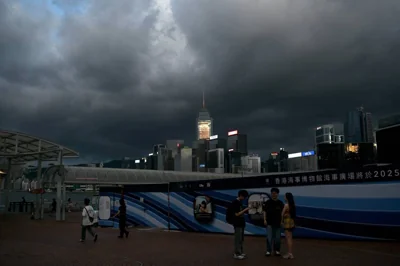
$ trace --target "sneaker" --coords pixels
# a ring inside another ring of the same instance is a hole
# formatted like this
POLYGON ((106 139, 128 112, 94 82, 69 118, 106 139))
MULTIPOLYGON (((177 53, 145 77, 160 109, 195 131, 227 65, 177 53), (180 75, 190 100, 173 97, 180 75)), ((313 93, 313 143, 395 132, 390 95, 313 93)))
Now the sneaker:
POLYGON ((282 257, 285 259, 294 259, 294 256, 290 253, 289 253, 284 256, 282 257))
POLYGON ((243 260, 245 257, 242 255, 234 254, 233 258, 234 256, 234 259, 243 260))
POLYGON ((275 251, 275 256, 281 256, 281 255, 280 251, 275 251))
POLYGON ((271 256, 271 253, 267 251, 265 254, 265 256, 271 256))
POLYGON ((247 258, 247 255, 243 253, 240 255, 243 256, 245 258, 247 258))
POLYGON ((98 238, 98 236, 99 235, 95 234, 94 239, 93 241, 96 242, 98 238))

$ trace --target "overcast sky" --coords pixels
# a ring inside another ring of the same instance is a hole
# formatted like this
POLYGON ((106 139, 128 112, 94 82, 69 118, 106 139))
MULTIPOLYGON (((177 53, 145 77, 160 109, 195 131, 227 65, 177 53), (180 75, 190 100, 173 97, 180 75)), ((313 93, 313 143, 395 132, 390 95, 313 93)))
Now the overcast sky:
POLYGON ((248 135, 250 150, 263 156, 284 146, 290 153, 312 149, 314 140, 313 128, 323 124, 343 122, 347 111, 362 105, 377 118, 398 112, 400 95, 400 0, 129 0, 0 0, 0 128, 28 133, 54 141, 79 151, 83 160, 93 161, 126 156, 142 156, 151 152, 153 144, 164 143, 168 139, 184 139, 190 146, 196 136, 195 121, 202 102, 202 89, 206 96, 206 105, 214 119, 215 134, 225 135, 228 130, 235 129, 248 135))

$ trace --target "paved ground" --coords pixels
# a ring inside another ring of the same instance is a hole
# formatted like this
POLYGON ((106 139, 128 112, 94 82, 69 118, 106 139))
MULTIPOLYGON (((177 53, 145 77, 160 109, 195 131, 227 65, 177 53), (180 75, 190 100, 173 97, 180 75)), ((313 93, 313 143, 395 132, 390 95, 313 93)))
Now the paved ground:
POLYGON ((70 214, 67 222, 57 222, 47 216, 45 221, 31 221, 28 216, 14 215, 0 216, 0 265, 4 266, 13 265, 139 265, 149 266, 154 265, 160 266, 224 265, 244 265, 248 266, 267 265, 288 265, 307 266, 311 265, 338 266, 355 265, 370 266, 383 265, 387 266, 400 265, 400 243, 333 242, 309 240, 295 240, 295 260, 287 261, 276 257, 264 258, 265 241, 260 237, 245 237, 245 250, 249 257, 246 261, 236 261, 232 259, 232 236, 193 233, 167 232, 156 230, 144 230, 132 229, 129 239, 117 239, 118 230, 107 228, 98 228, 99 238, 97 243, 89 241, 83 244, 78 242, 80 235, 79 218, 76 213, 70 214))

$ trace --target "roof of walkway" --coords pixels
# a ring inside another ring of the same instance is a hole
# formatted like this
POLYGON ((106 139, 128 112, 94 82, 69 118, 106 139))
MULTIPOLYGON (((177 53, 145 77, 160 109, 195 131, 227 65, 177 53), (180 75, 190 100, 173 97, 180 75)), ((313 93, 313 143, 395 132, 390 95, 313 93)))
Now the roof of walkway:
POLYGON ((71 149, 59 144, 43 139, 23 133, 13 131, 5 130, 0 129, 0 158, 11 158, 13 163, 24 163, 34 161, 38 161, 40 157, 41 161, 54 161, 59 159, 60 150, 61 152, 62 150, 63 158, 74 158, 79 157, 79 153, 71 149))
POLYGON ((214 173, 192 172, 167 171, 149 170, 127 169, 104 168, 90 167, 85 167, 65 166, 65 183, 84 184, 151 184, 160 183, 177 182, 193 180, 202 180, 243 177, 241 174, 218 174, 214 173))

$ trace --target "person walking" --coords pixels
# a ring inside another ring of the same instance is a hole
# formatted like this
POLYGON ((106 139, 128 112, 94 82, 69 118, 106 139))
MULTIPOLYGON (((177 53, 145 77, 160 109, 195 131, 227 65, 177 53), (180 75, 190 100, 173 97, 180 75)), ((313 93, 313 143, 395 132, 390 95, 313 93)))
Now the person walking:
POLYGON ((129 235, 129 231, 126 230, 126 205, 124 199, 121 198, 119 201, 120 205, 118 212, 112 217, 114 218, 117 216, 119 216, 119 224, 120 236, 119 234, 118 238, 123 238, 124 233, 127 239, 129 235))
POLYGON ((49 216, 51 216, 55 213, 56 213, 57 208, 55 207, 57 207, 57 203, 55 199, 53 197, 51 205, 51 210, 49 216))
POLYGON ((284 208, 282 212, 282 217, 283 225, 285 232, 285 236, 287 245, 288 253, 282 258, 289 259, 294 259, 294 257, 292 251, 293 247, 293 243, 292 234, 295 227, 296 209, 294 198, 292 194, 293 193, 286 193, 285 196, 285 202, 284 208))
POLYGON ((282 212, 284 207, 284 203, 278 199, 279 193, 279 188, 271 188, 271 198, 267 201, 263 207, 264 211, 264 224, 266 227, 267 234, 266 241, 266 251, 265 255, 270 256, 272 252, 272 247, 276 257, 281 255, 280 251, 281 245, 281 234, 282 212))
POLYGON ((246 258, 246 254, 243 251, 244 234, 246 222, 245 221, 244 215, 250 208, 244 208, 243 202, 248 196, 248 192, 245 190, 240 190, 238 193, 238 197, 234 200, 228 208, 227 212, 227 216, 226 218, 228 223, 232 224, 234 228, 234 259, 238 259, 241 260, 246 258))
POLYGON ((98 238, 98 234, 93 231, 93 223, 95 215, 95 213, 93 207, 89 205, 91 201, 87 198, 85 198, 84 203, 85 205, 82 211, 82 216, 81 233, 81 237, 80 242, 84 242, 86 237, 86 231, 88 231, 93 237, 93 241, 96 242, 98 238))
POLYGON ((73 204, 71 198, 68 198, 67 205, 67 211, 70 212, 72 211, 73 204))

